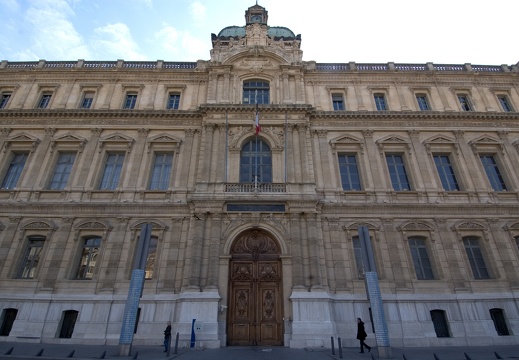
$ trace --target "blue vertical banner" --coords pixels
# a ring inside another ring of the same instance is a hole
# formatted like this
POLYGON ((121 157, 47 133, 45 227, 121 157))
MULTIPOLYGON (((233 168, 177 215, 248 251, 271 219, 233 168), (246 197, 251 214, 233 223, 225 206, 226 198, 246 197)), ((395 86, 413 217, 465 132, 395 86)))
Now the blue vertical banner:
POLYGON ((190 348, 194 348, 196 343, 195 329, 195 325, 196 319, 193 319, 192 321, 191 338, 190 344, 190 348))

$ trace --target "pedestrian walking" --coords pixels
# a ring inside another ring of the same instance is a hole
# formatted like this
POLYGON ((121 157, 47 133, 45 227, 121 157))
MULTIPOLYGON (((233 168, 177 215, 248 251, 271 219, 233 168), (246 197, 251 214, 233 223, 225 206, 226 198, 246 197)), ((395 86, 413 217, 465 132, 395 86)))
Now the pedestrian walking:
POLYGON ((164 345, 165 349, 164 352, 167 352, 170 345, 171 337, 171 329, 172 329, 171 325, 171 321, 169 321, 168 320, 166 329, 164 331, 164 345))
POLYGON ((369 351, 370 353, 371 347, 369 346, 364 342, 367 337, 367 334, 365 330, 364 323, 361 319, 362 318, 357 318, 357 334, 356 338, 360 341, 360 353, 364 353, 364 347, 368 349, 368 353, 369 351))

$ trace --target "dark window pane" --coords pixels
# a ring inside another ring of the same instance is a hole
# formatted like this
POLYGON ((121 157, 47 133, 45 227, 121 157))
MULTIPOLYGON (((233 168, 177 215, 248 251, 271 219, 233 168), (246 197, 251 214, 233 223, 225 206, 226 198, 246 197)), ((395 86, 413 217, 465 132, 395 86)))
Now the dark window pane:
POLYGON ((507 189, 506 185, 502 176, 501 175, 498 165, 493 155, 481 155, 480 158, 488 179, 494 191, 506 191, 507 189))
POLYGON ((459 191, 460 189, 457 181, 455 175, 454 170, 452 166, 448 155, 435 155, 433 156, 437 171, 441 181, 444 190, 449 191, 459 191))
POLYGON ((249 140, 242 148, 240 156, 240 183, 251 183, 256 181, 260 183, 272 183, 272 157, 270 149, 266 143, 256 137, 256 138, 249 140))
POLYGON ((395 191, 410 190, 410 184, 407 175, 403 159, 401 155, 386 155, 386 159, 389 172, 393 188, 395 191))
POLYGON ((338 156, 339 168, 343 190, 361 190, 361 186, 359 172, 355 155, 350 155, 342 154, 338 156))
POLYGON ((463 240, 467 256, 475 279, 489 279, 490 277, 486 267, 482 252, 479 243, 479 239, 475 237, 465 237, 463 240))
POLYGON ((115 190, 118 184, 125 156, 124 154, 115 153, 107 154, 107 158, 104 169, 103 174, 99 188, 101 190, 115 190))
POLYGON ((27 153, 18 153, 14 154, 1 186, 2 189, 10 189, 14 188, 17 184, 27 159, 27 153))

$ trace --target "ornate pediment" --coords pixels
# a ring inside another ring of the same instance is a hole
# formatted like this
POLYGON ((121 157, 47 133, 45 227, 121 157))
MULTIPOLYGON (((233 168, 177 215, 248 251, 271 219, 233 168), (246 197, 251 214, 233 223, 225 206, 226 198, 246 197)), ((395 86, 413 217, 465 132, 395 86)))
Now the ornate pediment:
POLYGON ((439 136, 434 136, 425 140, 423 143, 426 144, 433 145, 437 144, 441 145, 450 144, 455 144, 458 142, 454 139, 443 135, 437 135, 439 136))
POLYGON ((31 152, 33 152, 38 144, 40 143, 40 139, 26 133, 19 133, 5 140, 4 145, 3 151, 6 152, 8 148, 15 144, 24 147, 22 146, 27 146, 27 149, 31 152))
POLYGON ((109 230, 112 228, 108 223, 94 220, 88 220, 78 224, 75 226, 75 230, 109 230))
POLYGON ((461 230, 486 230, 485 226, 479 223, 472 221, 463 221, 465 222, 460 222, 454 225, 453 225, 452 229, 460 231, 461 230))
POLYGON ((58 143, 62 143, 77 144, 78 148, 78 151, 81 152, 84 147, 84 146, 88 141, 87 139, 77 135, 69 133, 62 135, 52 140, 50 146, 50 151, 53 152, 55 148, 58 143))
POLYGON ((434 226, 424 221, 411 221, 399 227, 399 230, 404 231, 432 231, 434 228, 434 226))
POLYGON ((168 228, 163 222, 159 221, 150 221, 142 220, 132 224, 130 227, 133 230, 139 230, 143 224, 148 223, 150 223, 152 226, 152 230, 167 230, 168 228))
POLYGON ((101 143, 100 149, 105 146, 105 144, 109 143, 112 144, 121 144, 126 146, 127 150, 131 150, 132 147, 135 141, 134 139, 126 135, 119 133, 116 133, 109 135, 100 139, 99 138, 100 145, 101 143))

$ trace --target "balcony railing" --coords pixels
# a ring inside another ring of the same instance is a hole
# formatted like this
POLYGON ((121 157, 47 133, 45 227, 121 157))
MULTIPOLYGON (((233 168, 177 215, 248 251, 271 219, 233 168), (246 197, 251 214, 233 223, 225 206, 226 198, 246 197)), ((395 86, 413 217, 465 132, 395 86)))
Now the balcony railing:
POLYGON ((282 183, 227 183, 225 191, 235 193, 282 193, 286 192, 286 185, 282 183))

